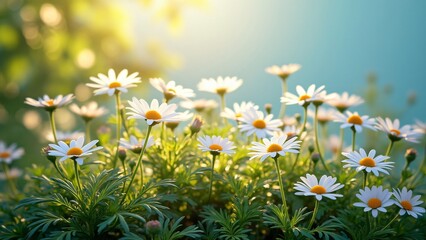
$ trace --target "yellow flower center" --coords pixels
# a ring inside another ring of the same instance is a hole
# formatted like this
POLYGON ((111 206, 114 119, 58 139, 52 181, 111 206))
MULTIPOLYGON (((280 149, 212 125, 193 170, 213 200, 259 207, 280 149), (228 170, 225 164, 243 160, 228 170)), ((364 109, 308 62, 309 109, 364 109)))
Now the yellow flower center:
POLYGON ((154 110, 150 110, 146 112, 145 115, 146 118, 149 119, 153 120, 157 120, 162 118, 161 114, 154 110))
POLYGON ((323 194, 326 193, 326 189, 322 186, 320 185, 316 185, 312 187, 310 191, 313 193, 319 194, 323 194))
POLYGON ((306 95, 303 95, 299 97, 299 101, 307 100, 307 99, 311 98, 311 96, 304 94, 306 95))
POLYGON ((395 134, 395 135, 399 136, 401 133, 399 130, 395 129, 391 129, 390 132, 395 134))
POLYGON ((370 200, 369 198, 367 205, 371 208, 375 209, 381 207, 382 203, 380 199, 376 198, 371 198, 370 200))
POLYGON ((274 143, 273 143, 267 148, 267 152, 278 152, 283 150, 283 147, 281 145, 274 143))
POLYGON ((242 117, 242 113, 236 113, 235 116, 237 118, 242 117))
POLYGON ((77 147, 72 147, 74 148, 70 148, 67 152, 67 155, 80 155, 84 152, 83 151, 82 149, 77 147))
POLYGON ((369 157, 364 157, 366 158, 361 159, 359 163, 360 165, 368 167, 375 167, 376 165, 375 160, 369 157))
POLYGON ((404 200, 400 202, 401 206, 405 209, 410 211, 414 208, 412 208, 412 203, 411 205, 410 201, 406 200, 404 200))
POLYGON ((225 87, 221 88, 217 88, 216 90, 217 94, 222 95, 223 95, 227 92, 227 88, 223 88, 225 87))
POLYGON ((222 151, 223 150, 222 146, 221 146, 217 144, 213 144, 209 146, 210 149, 214 151, 222 151))
POLYGON ((0 152, 0 158, 6 158, 10 157, 10 153, 8 152, 0 152))
POLYGON ((53 106, 54 104, 54 100, 52 99, 50 99, 44 102, 49 106, 53 106))
POLYGON ((266 123, 265 121, 261 119, 258 119, 254 121, 253 122, 252 124, 255 128, 262 129, 266 128, 266 123))
POLYGON ((361 125, 363 124, 363 121, 360 116, 356 115, 354 115, 350 116, 347 120, 347 122, 352 124, 361 125))
POLYGON ((112 89, 113 88, 117 88, 122 86, 120 82, 114 81, 115 82, 111 82, 108 87, 112 89))

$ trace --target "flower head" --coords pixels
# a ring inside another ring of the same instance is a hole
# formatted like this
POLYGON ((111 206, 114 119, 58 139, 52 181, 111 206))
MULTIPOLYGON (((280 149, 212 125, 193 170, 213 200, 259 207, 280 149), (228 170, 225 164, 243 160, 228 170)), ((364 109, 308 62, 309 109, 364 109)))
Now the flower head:
POLYGON ((229 108, 225 108, 225 110, 219 115, 222 117, 223 117, 237 121, 238 121, 242 118, 242 114, 248 109, 252 107, 257 110, 260 107, 251 102, 246 102, 244 101, 240 103, 242 104, 234 103, 233 108, 233 110, 229 108))
POLYGON ((278 76, 284 80, 290 75, 300 70, 301 69, 301 65, 297 64, 290 64, 286 65, 282 65, 281 67, 276 65, 270 66, 272 67, 267 67, 265 70, 267 73, 278 76))
POLYGON ((126 69, 122 70, 117 77, 114 69, 109 69, 108 76, 101 73, 98 74, 98 77, 90 77, 90 80, 95 83, 89 83, 85 85, 97 89, 94 91, 95 95, 107 94, 111 97, 114 93, 123 92, 128 92, 127 88, 136 87, 136 83, 141 83, 140 77, 137 77, 138 73, 136 72, 128 76, 128 70, 126 69))
POLYGON ((379 211, 383 212, 387 212, 386 207, 388 207, 394 204, 394 201, 390 199, 391 195, 392 195, 386 188, 384 191, 382 186, 378 187, 374 186, 370 189, 369 187, 365 187, 365 189, 360 189, 360 194, 356 194, 356 196, 363 202, 357 202, 353 204, 354 206, 359 207, 364 207, 364 212, 371 211, 373 217, 377 217, 379 211))
POLYGON ((131 111, 126 114, 130 115, 129 118, 142 119, 146 120, 147 124, 150 125, 156 124, 160 122, 175 121, 182 121, 181 116, 175 112, 177 105, 175 104, 171 104, 163 103, 160 105, 157 99, 153 99, 150 105, 144 100, 133 97, 131 101, 127 101, 131 107, 126 107, 131 111))
POLYGON ((413 125, 414 131, 415 131, 421 134, 426 134, 426 123, 419 120, 416 120, 415 123, 414 127, 413 125))
MULTIPOLYGON (((68 144, 69 144, 71 140, 76 140, 81 137, 84 137, 84 132, 77 131, 71 132, 67 132, 57 131, 56 135, 58 141, 62 141, 68 144)), ((46 136, 46 139, 51 142, 53 142, 55 141, 54 137, 52 133, 50 133, 50 134, 46 136)))
POLYGON ((361 116, 356 112, 353 113, 349 111, 346 111, 345 114, 337 113, 336 118, 334 121, 343 123, 340 128, 354 127, 352 128, 357 132, 361 132, 363 127, 365 127, 375 131, 374 125, 375 121, 375 119, 369 118, 367 115, 361 116))
POLYGON ((330 98, 327 100, 327 104, 328 104, 334 107, 341 112, 345 111, 350 107, 356 106, 363 103, 364 101, 362 98, 356 95, 350 95, 346 92, 343 92, 340 96, 338 93, 334 93, 330 94, 330 98))
POLYGON ((402 139, 403 139, 410 142, 418 142, 417 138, 420 134, 414 130, 412 128, 410 125, 405 125, 401 127, 399 119, 395 119, 394 121, 388 118, 384 119, 380 117, 378 117, 376 127, 377 129, 386 133, 391 141, 398 141, 402 139))
POLYGON ((242 79, 238 79, 237 77, 219 77, 216 79, 211 78, 207 79, 202 79, 200 83, 198 85, 198 90, 203 91, 215 93, 219 95, 224 95, 233 91, 234 91, 242 85, 243 81, 242 79))
POLYGON ((294 184, 294 190, 300 191, 295 193, 295 195, 311 196, 315 196, 318 201, 322 200, 323 196, 334 200, 338 197, 342 197, 344 195, 338 194, 331 193, 338 190, 344 187, 344 185, 339 183, 335 184, 337 179, 334 177, 324 175, 320 178, 319 183, 317 177, 313 175, 307 174, 306 177, 301 177, 302 182, 298 182, 294 184))
POLYGON ((406 187, 405 186, 402 190, 398 189, 394 189, 393 194, 396 199, 395 204, 399 207, 401 208, 399 212, 401 216, 407 213, 407 214, 413 216, 411 217, 417 218, 418 216, 422 216, 423 213, 425 213, 425 209, 417 205, 419 205, 423 203, 423 201, 419 201, 421 196, 417 195, 413 197, 413 193, 410 189, 408 192, 406 187))
POLYGON ((80 107, 79 108, 76 104, 72 104, 70 107, 71 111, 72 111, 76 114, 82 117, 85 121, 89 121, 93 119, 101 116, 105 114, 108 111, 103 107, 98 107, 98 105, 96 102, 92 101, 87 104, 80 107))
MULTIPOLYGON (((131 135, 129 139, 130 140, 127 140, 123 138, 120 139, 120 145, 125 148, 132 151, 133 152, 139 154, 141 151, 145 143, 146 139, 139 139, 133 135, 131 135)), ((155 143, 154 139, 152 136, 148 138, 148 140, 146 148, 148 148, 154 145, 155 143)))
POLYGON ((297 140, 297 137, 289 138, 286 136, 275 136, 269 139, 263 137, 263 143, 259 142, 252 142, 252 146, 250 149, 249 155, 253 155, 249 160, 260 157, 260 160, 263 161, 268 157, 274 158, 279 155, 284 156, 287 152, 292 153, 298 153, 300 148, 301 141, 297 140))
POLYGON ((375 156, 376 152, 373 148, 367 155, 364 149, 360 148, 359 152, 353 151, 355 152, 342 152, 342 156, 343 155, 348 158, 341 161, 347 164, 342 167, 346 168, 349 167, 356 168, 357 172, 364 170, 367 172, 373 172, 375 176, 378 176, 380 171, 381 172, 386 174, 390 173, 386 170, 390 170, 393 166, 393 162, 384 162, 390 157, 381 155, 375 156))
POLYGON ((219 136, 211 136, 205 135, 207 136, 202 136, 198 138, 198 140, 200 144, 198 145, 200 150, 204 152, 208 151, 213 155, 217 155, 221 153, 229 154, 233 154, 235 151, 233 150, 235 147, 231 141, 230 142, 228 138, 223 138, 219 136))
POLYGON ((272 119, 274 115, 270 114, 265 117, 262 111, 258 111, 253 107, 252 107, 246 110, 248 111, 243 112, 242 116, 240 120, 241 124, 238 126, 242 132, 247 132, 247 136, 251 136, 254 132, 258 137, 263 138, 267 136, 272 136, 274 131, 278 131, 281 129, 278 127, 282 126, 282 121, 278 119, 272 119))
POLYGON ((321 86, 318 88, 316 88, 315 84, 311 84, 306 91, 299 84, 296 88, 297 94, 299 95, 295 95, 289 92, 286 92, 282 98, 281 96, 281 102, 288 104, 286 105, 298 104, 302 106, 306 106, 310 104, 312 102, 319 100, 323 101, 325 99, 326 93, 324 90, 325 86, 321 86))
POLYGON ((216 101, 214 100, 198 99, 194 101, 187 100, 189 101, 184 101, 180 102, 180 106, 187 109, 193 109, 198 112, 209 111, 213 110, 213 109, 217 108, 218 105, 216 101))
MULTIPOLYGON (((318 116, 317 114, 318 121, 320 124, 324 124, 328 122, 333 121, 336 119, 336 110, 332 109, 333 108, 328 109, 324 108, 319 108, 318 111, 318 116)), ((314 118, 315 116, 315 112, 309 109, 308 110, 308 115, 309 117, 314 118)))
POLYGON ((151 85, 163 94, 166 101, 168 101, 176 97, 188 100, 187 99, 195 96, 195 94, 192 89, 186 88, 181 87, 183 86, 177 85, 176 85, 175 81, 170 81, 166 84, 164 80, 160 78, 152 78, 149 80, 151 85))
POLYGON ((0 141, 0 162, 4 162, 7 164, 9 164, 14 160, 21 158, 24 153, 24 149, 22 148, 17 148, 16 144, 13 144, 7 147, 5 143, 2 141, 0 141))
POLYGON ((75 160, 79 165, 83 165, 83 158, 90 156, 93 152, 104 148, 100 146, 98 147, 94 147, 99 140, 94 140, 83 146, 84 142, 84 137, 80 137, 76 140, 73 140, 68 144, 62 141, 59 141, 58 144, 48 144, 53 149, 49 151, 49 155, 52 156, 62 157, 58 160, 63 161, 69 159, 75 160))
POLYGON ((52 111, 56 109, 57 108, 61 107, 70 103, 74 97, 74 95, 73 94, 69 94, 64 96, 63 95, 59 95, 54 98, 50 98, 47 94, 37 100, 30 98, 26 98, 25 103, 32 106, 39 107, 43 108, 48 111, 52 111))

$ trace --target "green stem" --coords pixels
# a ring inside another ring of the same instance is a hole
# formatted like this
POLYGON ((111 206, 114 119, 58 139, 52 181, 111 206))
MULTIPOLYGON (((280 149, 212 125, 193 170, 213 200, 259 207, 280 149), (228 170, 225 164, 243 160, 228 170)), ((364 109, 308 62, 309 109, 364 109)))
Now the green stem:
POLYGON ((85 121, 85 133, 86 143, 89 143, 91 141, 90 126, 90 121, 85 121))
POLYGON ((395 142, 391 140, 389 144, 386 152, 386 156, 389 156, 393 147, 394 143, 395 142))
POLYGON ((398 212, 393 219, 384 227, 383 226, 382 231, 386 229, 388 227, 398 218, 399 214, 398 212))
POLYGON ((76 160, 72 160, 74 161, 74 167, 76 179, 79 192, 80 193, 82 192, 81 187, 79 173, 78 168, 78 164, 76 160))
POLYGON ((143 187, 143 167, 142 158, 145 152, 149 137, 153 125, 149 125, 147 131, 146 139, 145 140, 144 145, 138 158, 137 165, 136 165, 132 174, 131 179, 123 197, 121 201, 121 203, 123 203, 128 193, 133 182, 135 178, 136 172, 137 172, 140 165, 142 165, 141 178, 141 184, 143 187))
POLYGON ((122 123, 122 125, 124 128, 125 132, 129 135, 130 135, 129 129, 128 129, 125 117, 125 112, 124 108, 122 109, 120 109, 120 115, 122 123))
POLYGON ((314 128, 315 142, 317 150, 318 153, 322 164, 323 164, 325 170, 330 174, 330 172, 326 164, 325 163, 321 150, 319 143, 318 130, 318 112, 319 106, 315 106, 314 128))
POLYGON ((212 154, 211 169, 211 174, 210 183, 208 197, 208 202, 210 202, 212 191, 213 180, 214 172, 214 166, 217 154, 212 154))
POLYGON ((355 151, 356 139, 356 131, 354 127, 351 127, 353 133, 352 138, 352 151, 355 151))
POLYGON ((6 162, 2 162, 3 167, 5 175, 5 177, 9 185, 12 195, 12 196, 16 196, 18 191, 17 190, 15 183, 14 183, 10 177, 9 173, 9 169, 7 164, 6 162))
POLYGON ((117 91, 115 94, 116 104, 116 136, 117 142, 116 147, 116 151, 113 162, 113 168, 115 168, 117 163, 119 150, 120 140, 121 125, 120 108, 121 105, 120 100, 120 92, 117 91))
MULTIPOLYGON (((220 94, 221 104, 221 112, 224 112, 226 107, 226 105, 225 94, 220 94)), ((222 122, 224 126, 227 122, 227 119, 223 117, 222 118, 222 122)))
POLYGON ((340 157, 343 149, 344 141, 344 129, 342 128, 340 128, 340 144, 338 149, 336 153, 336 160, 339 160, 340 157))
POLYGON ((319 202, 317 199, 315 202, 315 205, 311 220, 310 221, 308 227, 308 229, 312 229, 311 228, 314 222, 318 211, 319 206, 319 202))
POLYGON ((304 118, 302 128, 298 135, 300 137, 306 128, 307 118, 307 107, 309 106, 305 105, 303 106, 304 108, 304 118))
MULTIPOLYGON (((279 119, 281 119, 285 116, 286 108, 286 103, 282 102, 284 103, 281 103, 281 107, 279 115, 279 119)), ((282 79, 282 94, 283 98, 284 96, 287 91, 287 83, 286 79, 282 79)))
POLYGON ((67 179, 68 179, 64 174, 58 167, 57 162, 56 164, 56 159, 53 163, 54 166, 57 171, 61 176, 62 178, 67 179))
POLYGON ((367 186, 368 176, 368 172, 364 170, 363 172, 364 172, 363 189, 364 188, 367 186))
POLYGON ((286 200, 283 184, 281 176, 281 172, 280 171, 278 157, 280 155, 278 155, 274 158, 273 158, 275 163, 275 167, 276 169, 279 182, 281 196, 285 213, 288 219, 286 220, 289 220, 287 205, 286 200))
POLYGON ((58 143, 57 137, 55 124, 54 117, 54 110, 50 110, 49 113, 49 117, 51 128, 55 143, 58 143))

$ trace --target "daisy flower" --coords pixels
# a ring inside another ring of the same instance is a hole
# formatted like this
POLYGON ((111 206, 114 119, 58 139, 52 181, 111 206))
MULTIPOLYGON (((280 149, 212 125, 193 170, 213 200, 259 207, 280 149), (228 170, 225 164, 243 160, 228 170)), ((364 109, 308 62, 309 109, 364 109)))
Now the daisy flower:
POLYGON ((11 168, 8 172, 7 174, 3 172, 0 172, 0 180, 6 180, 15 179, 19 178, 22 174, 22 170, 21 170, 17 168, 11 168))
MULTIPOLYGON (((66 132, 58 131, 57 134, 57 139, 58 141, 62 141, 68 144, 69 144, 71 140, 76 140, 81 137, 84 137, 84 133, 79 131, 70 132, 66 132)), ((51 142, 54 142, 55 140, 53 135, 51 134, 50 134, 46 136, 46 139, 51 142)))
POLYGON ((422 216, 423 213, 425 213, 425 209, 417 205, 419 205, 423 203, 423 201, 419 201, 421 196, 420 195, 412 196, 413 193, 410 189, 408 192, 406 187, 405 186, 402 190, 398 189, 394 189, 393 194, 396 199, 395 204, 399 207, 401 208, 399 212, 399 215, 403 215, 407 213, 407 214, 412 216, 415 218, 419 217, 417 216, 422 216))
POLYGON ((244 101, 240 103, 242 104, 234 103, 233 106, 233 110, 229 108, 225 108, 225 110, 219 116, 237 121, 238 121, 241 119, 242 115, 243 112, 252 107, 257 110, 259 109, 259 106, 258 106, 251 102, 246 102, 244 101))
POLYGON ((301 69, 301 65, 297 64, 290 64, 286 65, 282 65, 281 67, 276 65, 271 66, 266 68, 265 71, 270 74, 279 76, 280 78, 284 80, 290 75, 300 70, 301 69))
POLYGON ((62 141, 59 141, 58 144, 48 144, 53 149, 48 151, 49 155, 51 156, 62 157, 58 160, 63 161, 69 159, 75 160, 79 165, 83 165, 83 158, 90 156, 93 152, 104 148, 100 146, 93 148, 99 140, 94 140, 83 146, 84 142, 84 137, 81 137, 76 140, 71 140, 69 145, 62 141))
POLYGON ((176 85, 175 81, 170 81, 166 84, 164 80, 160 78, 151 78, 149 81, 152 86, 163 94, 166 101, 167 102, 175 97, 176 97, 180 98, 188 100, 187 99, 195 96, 195 94, 192 89, 186 88, 181 87, 183 86, 177 85, 176 85))
POLYGON ((296 90, 298 95, 295 95, 289 92, 286 92, 282 98, 281 96, 281 102, 288 104, 286 105, 298 104, 302 106, 308 105, 312 102, 316 100, 321 100, 323 99, 325 95, 325 91, 324 90, 325 86, 322 86, 318 88, 316 88, 315 84, 311 84, 306 91, 299 84, 296 88, 296 90))
POLYGON ((320 178, 319 183, 317 177, 313 175, 307 174, 306 177, 301 177, 302 182, 298 182, 294 184, 294 190, 300 191, 295 193, 295 195, 311 196, 315 196, 318 201, 322 200, 323 196, 334 200, 338 197, 344 197, 340 194, 331 193, 338 190, 344 187, 344 185, 336 182, 337 178, 329 176, 324 175, 320 178))
POLYGON ((413 128, 409 125, 400 126, 400 122, 398 118, 393 121, 388 118, 384 119, 378 116, 377 121, 376 128, 386 133, 391 141, 398 141, 402 139, 405 139, 406 141, 413 142, 418 142, 417 137, 419 137, 419 133, 412 129, 413 128))
POLYGON ((200 150, 204 152, 208 151, 213 155, 217 155, 221 153, 229 154, 233 154, 235 151, 233 150, 235 147, 231 141, 230 142, 228 138, 223 138, 219 136, 211 136, 205 135, 207 136, 202 136, 198 138, 198 140, 200 144, 198 146, 200 150))
MULTIPOLYGON (((121 146, 135 153, 139 154, 141 151, 145 143, 146 139, 142 139, 138 140, 138 138, 133 135, 131 135, 129 139, 130 140, 127 140, 123 138, 120 139, 120 146, 121 146)), ((154 145, 155 143, 154 138, 149 136, 146 148, 148 148, 154 145)))
MULTIPOLYGON (((318 113, 317 117, 318 121, 320 124, 324 124, 328 122, 333 121, 336 119, 336 110, 332 109, 330 109, 318 108, 318 113)), ((308 109, 308 116, 312 118, 313 120, 315 117, 315 111, 308 109)))
POLYGON ((37 100, 30 98, 26 98, 25 103, 32 106, 36 107, 40 107, 43 108, 48 111, 52 111, 56 109, 57 108, 61 107, 70 103, 74 97, 74 95, 73 94, 69 94, 64 96, 63 95, 59 95, 54 98, 50 98, 47 94, 37 100))
POLYGON ((242 132, 247 132, 247 136, 251 136, 254 132, 258 137, 262 138, 273 135, 273 131, 280 131, 280 126, 282 126, 282 121, 278 119, 272 119, 274 115, 270 114, 265 117, 262 111, 258 111, 253 107, 252 107, 246 110, 248 111, 243 112, 241 119, 240 118, 241 123, 238 127, 240 128, 242 132))
POLYGON ((370 189, 369 187, 365 187, 365 189, 360 189, 360 194, 356 194, 356 196, 363 202, 357 202, 353 204, 354 206, 359 207, 364 207, 364 212, 370 211, 372 212, 372 216, 376 218, 378 214, 378 211, 383 212, 387 212, 386 207, 388 207, 394 204, 394 200, 391 200, 390 198, 392 194, 386 188, 384 191, 382 186, 378 187, 374 186, 370 189))
POLYGON ((386 170, 390 170, 393 166, 393 162, 384 162, 390 157, 381 155, 375 156, 376 152, 373 148, 367 155, 367 154, 363 148, 360 148, 359 152, 354 151, 352 152, 342 152, 342 156, 343 155, 348 158, 341 161, 347 164, 342 167, 347 168, 347 167, 356 168, 357 172, 364 170, 369 173, 369 172, 373 172, 375 176, 378 176, 380 171, 385 174, 389 174, 390 173, 386 170))
POLYGON ((200 112, 207 111, 207 112, 212 110, 218 107, 218 105, 216 101, 215 100, 197 99, 199 100, 191 101, 184 101, 180 102, 180 106, 186 109, 190 109, 190 110, 194 109, 195 111, 200 112))
POLYGON ((178 126, 180 122, 186 121, 192 118, 194 114, 189 112, 190 111, 186 111, 182 113, 178 113, 178 115, 179 121, 169 121, 165 122, 166 127, 170 128, 172 131, 178 126))
POLYGON ((356 112, 353 113, 349 111, 345 111, 345 115, 341 113, 337 113, 336 118, 334 121, 344 123, 339 127, 344 128, 353 127, 353 129, 357 132, 361 132, 363 127, 365 127, 375 131, 374 125, 375 123, 375 119, 370 118, 367 115, 361 116, 356 112))
POLYGON ((419 120, 417 120, 416 119, 415 124, 413 127, 415 131, 422 134, 426 134, 426 123, 419 120))
POLYGON ((70 110, 76 114, 82 117, 86 122, 98 117, 102 116, 102 115, 106 114, 107 110, 103 107, 99 107, 97 102, 92 101, 87 104, 80 107, 79 107, 75 104, 70 105, 70 110))
POLYGON ((131 107, 126 108, 131 111, 126 114, 130 115, 129 119, 133 118, 136 119, 145 119, 148 125, 154 125, 160 122, 175 121, 181 121, 181 116, 175 112, 177 105, 175 104, 171 104, 163 103, 160 105, 157 99, 153 99, 150 106, 145 100, 133 97, 131 101, 127 101, 131 107))
POLYGON ((203 91, 215 93, 221 96, 236 90, 237 89, 242 85, 243 81, 242 79, 238 79, 237 77, 226 77, 224 78, 220 76, 216 79, 211 78, 207 79, 202 79, 200 83, 198 85, 198 90, 203 91))
POLYGON ((301 141, 296 140, 298 137, 288 138, 285 136, 275 136, 270 139, 263 138, 263 143, 257 142, 252 142, 252 146, 249 150, 253 151, 248 154, 253 156, 249 160, 260 157, 260 161, 262 162, 268 157, 275 158, 279 155, 284 156, 287 152, 292 153, 298 153, 300 148, 301 141))
POLYGON ((24 153, 24 149, 22 148, 17 148, 16 144, 13 144, 9 146, 5 146, 7 145, 2 141, 0 141, 0 162, 4 162, 7 164, 9 164, 14 160, 21 158, 24 153))
POLYGON ((334 93, 330 94, 330 98, 326 101, 326 103, 334 107, 341 112, 345 111, 350 107, 356 106, 361 104, 365 101, 362 98, 356 95, 350 95, 346 92, 343 92, 340 96, 338 93, 334 93))
POLYGON ((128 70, 126 69, 122 70, 117 77, 114 69, 109 69, 107 76, 101 73, 98 74, 98 77, 90 77, 90 80, 95 83, 89 83, 85 85, 96 89, 94 92, 95 95, 107 94, 111 97, 114 93, 123 92, 128 92, 128 88, 132 87, 136 87, 136 83, 141 83, 140 77, 137 77, 138 73, 136 72, 128 76, 128 70))

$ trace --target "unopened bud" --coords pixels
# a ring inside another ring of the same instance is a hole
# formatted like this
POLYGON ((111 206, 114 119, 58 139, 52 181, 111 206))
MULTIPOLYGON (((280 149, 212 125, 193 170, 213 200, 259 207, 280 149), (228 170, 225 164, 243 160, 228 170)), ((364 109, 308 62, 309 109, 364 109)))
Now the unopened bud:
POLYGON ((272 108, 272 104, 268 103, 264 105, 264 108, 267 114, 271 114, 272 108))
POLYGON ((311 154, 314 152, 315 148, 315 146, 311 144, 311 145, 308 146, 308 149, 311 154))
POLYGON ((118 154, 119 159, 123 162, 126 158, 127 156, 126 149, 122 147, 119 147, 118 154))
POLYGON ((193 121, 190 126, 191 135, 193 135, 199 132, 200 131, 203 124, 204 123, 200 117, 195 117, 193 121))
POLYGON ((170 128, 173 132, 177 126, 178 128, 179 122, 166 122, 165 124, 167 128, 170 128))
POLYGON ((416 159, 417 153, 417 152, 414 148, 410 148, 406 150, 405 157, 406 159, 408 164, 409 164, 416 159))
POLYGON ((161 230, 161 223, 157 220, 150 220, 152 221, 148 221, 145 225, 147 233, 151 235, 155 235, 159 233, 161 230))
POLYGON ((301 115, 298 113, 297 112, 294 116, 294 117, 299 124, 301 120, 301 115))
POLYGON ((320 156, 319 153, 315 153, 317 152, 311 154, 311 160, 315 163, 313 164, 318 164, 316 163, 320 160, 320 156))
POLYGON ((133 172, 136 165, 136 162, 134 161, 129 161, 129 167, 130 165, 131 172, 133 172))
POLYGON ((54 150, 49 146, 45 146, 47 147, 43 147, 41 150, 41 154, 45 156, 50 162, 55 163, 56 159, 56 157, 54 156, 49 155, 49 151, 52 150, 54 150))

